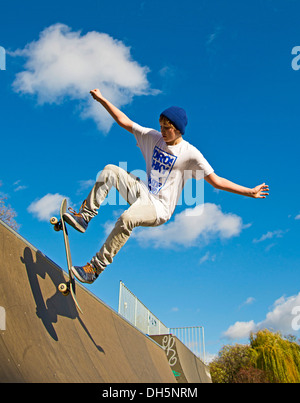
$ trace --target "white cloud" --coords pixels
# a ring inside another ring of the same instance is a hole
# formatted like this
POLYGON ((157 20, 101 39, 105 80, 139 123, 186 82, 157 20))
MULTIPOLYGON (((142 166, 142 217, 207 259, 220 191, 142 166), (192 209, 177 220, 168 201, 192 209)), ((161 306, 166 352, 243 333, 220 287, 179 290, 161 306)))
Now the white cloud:
POLYGON ((218 356, 218 354, 214 354, 206 352, 205 353, 205 362, 207 365, 214 361, 215 361, 218 356))
POLYGON ((266 316, 265 320, 258 325, 261 327, 265 327, 276 330, 280 330, 285 333, 293 333, 292 324, 294 317, 292 312, 294 307, 300 306, 300 292, 297 295, 289 297, 282 297, 275 301, 273 310, 269 312, 266 316))
POLYGON ((21 191, 27 189, 27 186, 25 185, 21 185, 21 180, 18 180, 14 182, 13 185, 15 186, 14 191, 15 192, 21 191))
POLYGON ((63 196, 57 193, 58 194, 48 194, 43 197, 42 198, 31 203, 29 207, 28 208, 28 212, 32 214, 37 217, 39 221, 48 221, 51 217, 51 216, 59 214, 60 206, 62 201, 65 196, 63 196))
POLYGON ((95 184, 95 180, 94 179, 90 179, 88 180, 79 180, 78 183, 79 185, 76 194, 79 195, 83 193, 84 192, 90 191, 94 185, 95 184))
POLYGON ((102 225, 104 229, 105 235, 108 236, 112 231, 114 227, 117 220, 113 221, 114 220, 109 220, 107 221, 102 225))
POLYGON ((93 118, 101 130, 108 132, 113 122, 107 112, 95 101, 90 97, 89 90, 99 88, 106 97, 118 107, 129 103, 134 95, 155 94, 159 91, 151 90, 147 79, 148 67, 143 67, 133 60, 130 52, 130 48, 120 41, 113 38, 107 34, 94 31, 82 35, 80 31, 76 32, 66 25, 58 23, 48 27, 41 32, 38 40, 29 43, 23 48, 9 54, 13 56, 21 56, 26 57, 25 70, 17 74, 16 78, 13 84, 15 91, 25 94, 36 95, 39 103, 60 103, 67 98, 79 101, 82 118, 93 118))
POLYGON ((251 305, 256 301, 254 297, 249 297, 239 306, 239 310, 240 309, 245 306, 250 305, 251 305))
POLYGON ((219 36, 222 31, 222 27, 218 26, 219 27, 216 27, 213 33, 209 35, 208 36, 206 43, 206 46, 209 48, 216 40, 219 36))
POLYGON ((241 339, 249 337, 250 332, 255 332, 265 328, 276 331, 279 331, 284 334, 294 334, 297 329, 295 327, 296 322, 299 325, 300 315, 297 322, 297 318, 295 315, 300 312, 300 291, 297 295, 286 297, 283 296, 274 302, 272 310, 268 312, 264 320, 256 324, 253 320, 246 322, 241 322, 237 321, 234 325, 231 326, 222 334, 229 339, 241 339))
POLYGON ((15 192, 21 191, 27 189, 27 186, 25 185, 21 185, 17 187, 14 189, 14 193, 15 192))
POLYGON ((253 297, 248 297, 244 303, 244 305, 249 305, 254 303, 255 302, 255 298, 253 297))
POLYGON ((253 240, 253 243, 257 243, 262 242, 268 239, 277 238, 282 238, 283 236, 287 231, 280 230, 276 230, 274 231, 269 231, 265 234, 262 235, 261 238, 253 240))
POLYGON ((199 259, 199 265, 200 265, 206 262, 206 261, 210 261, 214 262, 216 258, 216 255, 211 255, 209 251, 207 252, 206 253, 206 254, 199 259))
POLYGON ((222 212, 220 206, 210 203, 197 206, 192 209, 188 209, 176 215, 173 221, 157 227, 142 229, 136 232, 135 237, 143 244, 150 242, 156 247, 162 247, 166 248, 175 247, 179 245, 188 246, 199 246, 207 243, 212 239, 218 237, 222 239, 227 239, 239 235, 243 227, 242 218, 234 214, 222 212))
POLYGON ((252 320, 248 322, 241 322, 237 321, 234 325, 230 326, 227 331, 224 332, 224 336, 227 338, 232 339, 242 339, 250 336, 250 332, 254 332, 256 330, 256 326, 254 321, 252 320))

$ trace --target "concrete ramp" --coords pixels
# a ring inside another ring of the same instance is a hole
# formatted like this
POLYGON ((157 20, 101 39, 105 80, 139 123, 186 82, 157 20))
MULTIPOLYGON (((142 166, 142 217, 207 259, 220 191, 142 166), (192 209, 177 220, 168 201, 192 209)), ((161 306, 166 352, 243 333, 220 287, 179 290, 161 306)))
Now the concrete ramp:
MULTIPOLYGON (((162 348, 122 318, 114 311, 81 286, 77 286, 77 297, 85 315, 79 315, 71 297, 64 297, 56 288, 64 279, 64 272, 48 258, 0 221, 0 382, 66 382, 145 383, 176 382, 162 348)), ((61 246, 63 249, 63 241, 61 237, 61 246)))
POLYGON ((208 367, 196 356, 175 336, 171 334, 164 335, 150 336, 164 348, 170 366, 178 383, 212 383, 210 373, 208 367))

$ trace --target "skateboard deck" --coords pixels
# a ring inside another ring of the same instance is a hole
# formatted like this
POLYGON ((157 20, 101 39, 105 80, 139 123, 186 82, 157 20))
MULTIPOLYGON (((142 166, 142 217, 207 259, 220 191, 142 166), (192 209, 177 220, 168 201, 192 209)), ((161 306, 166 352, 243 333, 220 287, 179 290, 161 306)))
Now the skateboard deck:
POLYGON ((72 267, 72 262, 68 232, 65 221, 64 222, 63 216, 67 209, 67 200, 64 198, 61 204, 60 211, 60 221, 55 217, 50 218, 50 223, 54 226, 54 230, 58 231, 62 230, 63 232, 64 241, 66 253, 67 262, 69 278, 70 281, 59 284, 58 289, 64 296, 68 296, 70 292, 76 306, 81 313, 83 313, 77 301, 76 296, 76 286, 75 277, 71 269, 72 267))

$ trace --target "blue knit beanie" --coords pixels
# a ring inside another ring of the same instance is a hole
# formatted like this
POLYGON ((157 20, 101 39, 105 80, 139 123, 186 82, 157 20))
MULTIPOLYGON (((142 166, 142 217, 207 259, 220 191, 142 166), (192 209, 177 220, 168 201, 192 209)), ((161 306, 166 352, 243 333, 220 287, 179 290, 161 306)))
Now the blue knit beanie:
POLYGON ((185 133, 185 129, 188 122, 187 116, 185 110, 179 107, 175 106, 171 106, 162 112, 160 116, 164 116, 170 120, 174 125, 181 133, 182 135, 185 133))

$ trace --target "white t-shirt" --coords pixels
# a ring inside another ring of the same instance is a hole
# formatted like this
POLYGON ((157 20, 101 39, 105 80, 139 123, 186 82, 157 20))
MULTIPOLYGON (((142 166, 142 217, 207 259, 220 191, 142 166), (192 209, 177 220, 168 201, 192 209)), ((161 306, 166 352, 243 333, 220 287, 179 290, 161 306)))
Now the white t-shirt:
POLYGON ((166 144, 160 132, 150 128, 146 128, 134 123, 133 126, 133 133, 146 162, 147 184, 149 195, 154 204, 157 214, 157 224, 161 224, 170 219, 174 211, 186 181, 191 178, 199 179, 211 174, 214 170, 196 147, 192 146, 189 142, 182 140, 179 144, 171 146, 166 144))

